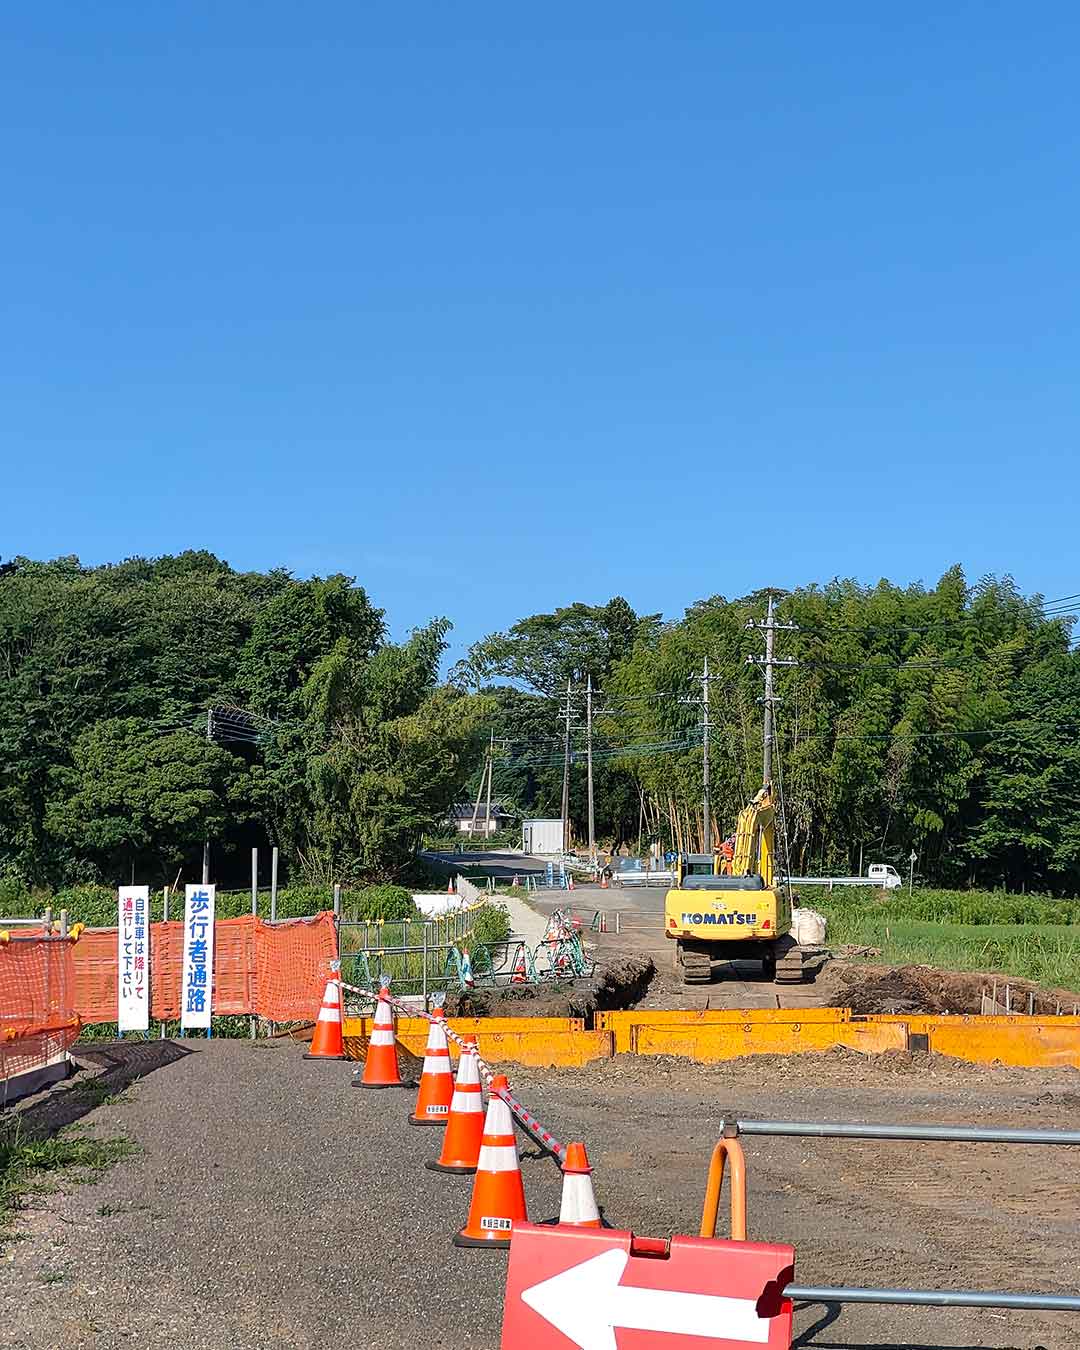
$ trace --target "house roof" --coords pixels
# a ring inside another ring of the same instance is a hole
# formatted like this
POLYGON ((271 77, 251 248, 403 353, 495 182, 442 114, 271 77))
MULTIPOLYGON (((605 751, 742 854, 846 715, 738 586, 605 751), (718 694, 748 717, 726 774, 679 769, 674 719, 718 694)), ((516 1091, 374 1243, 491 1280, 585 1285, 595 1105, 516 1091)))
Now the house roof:
MULTIPOLYGON (((451 820, 472 820, 475 811, 477 820, 487 820, 486 803, 481 803, 478 810, 474 802, 456 803, 450 809, 449 815, 451 820)), ((511 814, 502 803, 492 802, 491 807, 491 818, 505 817, 511 814)))

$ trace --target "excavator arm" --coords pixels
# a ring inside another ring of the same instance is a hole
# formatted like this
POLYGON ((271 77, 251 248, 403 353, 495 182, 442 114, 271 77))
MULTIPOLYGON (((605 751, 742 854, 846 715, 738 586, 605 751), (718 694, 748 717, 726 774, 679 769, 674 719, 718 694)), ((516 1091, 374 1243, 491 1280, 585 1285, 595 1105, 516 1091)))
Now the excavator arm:
POLYGON ((774 879, 775 832, 775 813, 771 789, 768 785, 760 790, 738 817, 731 873, 736 876, 761 875, 765 888, 772 888, 774 879))

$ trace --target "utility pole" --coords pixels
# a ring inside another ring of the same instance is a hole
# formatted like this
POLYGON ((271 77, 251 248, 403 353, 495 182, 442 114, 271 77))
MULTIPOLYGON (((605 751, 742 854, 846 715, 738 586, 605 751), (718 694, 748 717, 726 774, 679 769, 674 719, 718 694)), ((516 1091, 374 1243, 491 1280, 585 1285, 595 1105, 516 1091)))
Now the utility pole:
POLYGON ((491 814, 492 780, 494 745, 494 730, 492 727, 488 757, 487 791, 486 802, 485 836, 491 836, 491 814))
POLYGON ((774 670, 781 666, 798 666, 797 659, 780 659, 775 657, 775 632, 780 631, 794 631, 798 629, 797 623, 776 623, 774 595, 770 592, 767 603, 767 614, 765 622, 760 623, 752 619, 747 621, 747 628, 764 630, 765 636, 765 658, 750 656, 746 659, 748 664, 763 665, 765 670, 763 750, 763 786, 768 786, 772 780, 775 718, 774 709, 779 700, 775 693, 774 670))
POLYGON ((564 757, 562 795, 562 849, 564 854, 569 851, 569 824, 568 820, 569 800, 570 740, 571 702, 571 685, 568 677, 566 691, 566 700, 564 712, 564 757))
MULTIPOLYGON (((210 838, 204 837, 202 865, 202 882, 204 886, 209 884, 210 876, 210 838)), ((206 735, 208 744, 213 742, 213 708, 207 710, 207 720, 206 735)))
POLYGON ((708 658, 706 654, 704 661, 702 678, 703 740, 703 851, 708 854, 712 853, 712 840, 710 802, 710 723, 708 658))
POLYGON ((775 637, 774 622, 774 598, 770 592, 767 605, 765 667, 763 762, 763 785, 768 785, 772 780, 772 767, 774 732, 774 645, 775 637))
MULTIPOLYGON (((481 800, 484 794, 485 780, 489 776, 490 762, 490 751, 486 754, 482 770, 481 779, 479 784, 469 831, 470 840, 474 837, 478 818, 481 800)), ((493 729, 491 735, 493 743, 493 729)), ((489 803, 489 815, 490 813, 490 801, 489 803)))
POLYGON ((593 785, 592 700, 593 691, 590 672, 587 682, 587 784, 588 810, 588 836, 590 861, 595 865, 596 859, 594 805, 593 785))

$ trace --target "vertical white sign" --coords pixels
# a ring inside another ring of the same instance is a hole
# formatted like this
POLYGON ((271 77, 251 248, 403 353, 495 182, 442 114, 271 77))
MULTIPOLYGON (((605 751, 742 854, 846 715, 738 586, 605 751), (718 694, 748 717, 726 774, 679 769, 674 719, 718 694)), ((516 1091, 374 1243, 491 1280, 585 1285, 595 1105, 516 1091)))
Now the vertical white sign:
POLYGON ((185 1030, 193 1028, 210 1028, 211 1018, 214 942, 215 885, 190 885, 186 886, 184 925, 183 973, 181 997, 181 1028, 185 1030))
POLYGON ((117 1018, 119 1031, 146 1031, 149 1026, 150 983, 149 935, 149 888, 145 886, 125 886, 118 889, 118 947, 117 1018))

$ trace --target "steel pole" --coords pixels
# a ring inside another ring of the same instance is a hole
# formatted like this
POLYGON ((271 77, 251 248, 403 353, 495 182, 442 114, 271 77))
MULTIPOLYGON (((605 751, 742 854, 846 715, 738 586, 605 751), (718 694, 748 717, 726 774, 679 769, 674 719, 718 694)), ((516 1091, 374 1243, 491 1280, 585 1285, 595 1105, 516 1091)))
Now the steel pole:
POLYGON ((789 1285, 784 1290, 785 1297, 797 1301, 825 1303, 895 1304, 920 1306, 992 1308, 1050 1311, 1080 1311, 1080 1296, 996 1291, 925 1290, 905 1289, 880 1289, 856 1287, 830 1287, 789 1285))
POLYGON ((738 1134, 773 1136, 860 1139, 1067 1145, 1080 1146, 1080 1130, 1047 1130, 992 1127, 943 1126, 915 1124, 888 1124, 751 1120, 721 1121, 724 1126, 734 1125, 738 1134))

